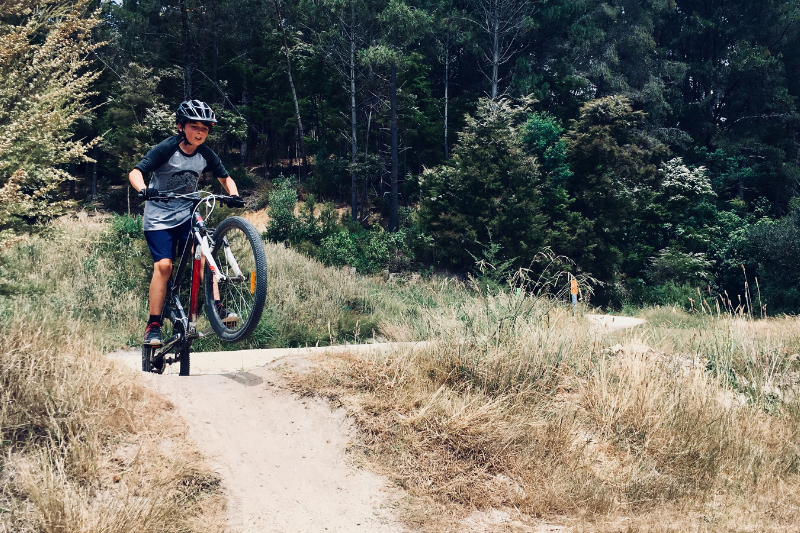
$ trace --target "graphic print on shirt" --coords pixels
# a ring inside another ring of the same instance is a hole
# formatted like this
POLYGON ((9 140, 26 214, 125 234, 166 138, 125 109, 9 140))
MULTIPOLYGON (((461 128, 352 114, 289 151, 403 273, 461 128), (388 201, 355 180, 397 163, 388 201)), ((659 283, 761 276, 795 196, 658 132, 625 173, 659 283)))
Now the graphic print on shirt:
POLYGON ((162 179, 164 190, 159 192, 179 194, 188 194, 193 192, 196 190, 199 178, 199 173, 191 170, 182 170, 162 179))

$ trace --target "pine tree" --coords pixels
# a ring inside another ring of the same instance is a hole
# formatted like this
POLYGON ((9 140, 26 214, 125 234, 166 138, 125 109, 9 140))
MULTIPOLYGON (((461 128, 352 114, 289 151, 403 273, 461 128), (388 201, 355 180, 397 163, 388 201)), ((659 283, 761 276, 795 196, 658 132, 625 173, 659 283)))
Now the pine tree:
POLYGON ((484 98, 479 103, 474 116, 467 117, 465 129, 459 134, 459 140, 450 162, 423 174, 420 216, 423 226, 434 238, 438 258, 456 268, 466 268, 474 261, 472 257, 480 257, 484 248, 493 244, 500 245, 497 259, 501 261, 513 260, 516 265, 527 267, 544 242, 546 218, 541 211, 541 180, 535 157, 526 153, 524 141, 524 128, 517 124, 525 117, 526 109, 514 106, 506 99, 493 100, 484 98))

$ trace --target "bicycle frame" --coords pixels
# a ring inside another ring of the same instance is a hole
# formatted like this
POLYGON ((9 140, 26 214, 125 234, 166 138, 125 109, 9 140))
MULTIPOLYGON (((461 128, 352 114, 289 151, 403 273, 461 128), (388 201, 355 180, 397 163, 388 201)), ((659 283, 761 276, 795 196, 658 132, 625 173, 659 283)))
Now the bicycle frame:
MULTIPOLYGON (((154 353, 155 357, 163 356, 179 343, 181 348, 188 348, 193 340, 210 335, 214 331, 209 327, 202 331, 197 331, 200 284, 204 261, 217 282, 225 280, 226 276, 221 273, 210 251, 214 244, 202 216, 197 211, 197 207, 209 198, 193 199, 197 204, 192 211, 190 237, 186 241, 178 268, 168 282, 166 297, 161 317, 171 320, 174 329, 179 329, 160 347, 154 353), (179 297, 179 291, 185 277, 190 256, 192 260, 189 306, 188 317, 179 297)), ((235 276, 243 276, 233 257, 225 238, 223 245, 226 258, 233 263, 235 276)), ((171 364, 178 361, 178 357, 165 359, 165 364, 171 364)))

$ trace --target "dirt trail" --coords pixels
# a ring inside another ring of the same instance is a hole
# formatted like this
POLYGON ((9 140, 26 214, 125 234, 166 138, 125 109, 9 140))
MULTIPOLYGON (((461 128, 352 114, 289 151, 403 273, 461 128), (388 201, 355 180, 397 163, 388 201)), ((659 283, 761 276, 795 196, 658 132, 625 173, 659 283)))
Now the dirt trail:
MULTIPOLYGON (((384 348, 379 345, 325 348, 254 350, 192 354, 192 376, 177 377, 177 364, 167 368, 167 375, 143 375, 148 385, 171 400, 186 421, 191 435, 222 478, 228 497, 228 525, 230 531, 240 533, 300 533, 349 532, 391 533, 407 531, 396 518, 393 507, 402 495, 379 476, 358 468, 347 460, 346 451, 353 433, 343 410, 332 411, 328 404, 318 400, 300 398, 277 385, 281 378, 277 369, 285 364, 299 372, 311 366, 307 356, 314 352, 342 349, 365 351, 384 348)), ((607 332, 642 324, 643 320, 603 315, 588 315, 597 331, 607 332)), ((141 351, 133 350, 110 354, 133 369, 140 370, 141 351)), ((468 525, 465 530, 484 531, 468 525)))
MULTIPOLYGON (((355 467, 347 460, 346 451, 352 435, 350 426, 343 410, 332 411, 328 404, 318 400, 300 398, 279 387, 280 375, 275 368, 286 365, 300 371, 307 368, 310 362, 295 350, 261 350, 192 355, 192 377, 180 377, 174 374, 143 376, 148 385, 171 400, 187 423, 192 437, 222 478, 228 498, 228 525, 231 532, 252 533, 376 532, 389 533, 406 531, 394 515, 392 508, 399 495, 379 476, 355 467)), ((133 369, 139 369, 140 351, 111 354, 133 369)))
POLYGON ((611 332, 634 327, 645 323, 645 320, 639 318, 611 315, 587 314, 586 316, 592 324, 596 331, 611 332))

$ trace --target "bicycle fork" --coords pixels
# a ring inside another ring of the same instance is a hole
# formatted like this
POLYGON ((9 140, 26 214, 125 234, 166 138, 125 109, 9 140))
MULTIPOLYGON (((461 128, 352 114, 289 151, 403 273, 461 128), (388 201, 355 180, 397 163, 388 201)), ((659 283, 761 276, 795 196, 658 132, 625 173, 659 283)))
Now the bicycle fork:
MULTIPOLYGON (((189 310, 189 316, 186 322, 186 329, 188 337, 202 337, 211 332, 197 332, 197 321, 200 284, 203 267, 203 260, 212 274, 214 285, 227 278, 219 273, 218 267, 211 253, 207 228, 200 214, 196 212, 193 215, 193 231, 195 242, 199 244, 194 251, 189 310)), ((214 302, 206 302, 207 306, 212 306, 214 302)))

